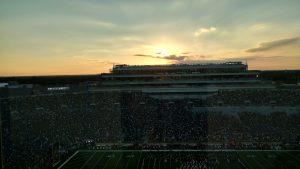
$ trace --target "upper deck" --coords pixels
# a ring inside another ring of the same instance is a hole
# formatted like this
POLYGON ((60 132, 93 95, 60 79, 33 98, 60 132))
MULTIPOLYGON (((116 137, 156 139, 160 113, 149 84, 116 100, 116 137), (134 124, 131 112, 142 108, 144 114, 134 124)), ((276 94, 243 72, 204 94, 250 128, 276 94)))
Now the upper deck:
POLYGON ((176 73, 230 73, 245 72, 249 69, 248 68, 247 64, 243 64, 242 62, 227 62, 223 63, 219 63, 199 64, 182 64, 160 65, 118 65, 114 66, 111 72, 111 73, 116 74, 153 74, 176 73))

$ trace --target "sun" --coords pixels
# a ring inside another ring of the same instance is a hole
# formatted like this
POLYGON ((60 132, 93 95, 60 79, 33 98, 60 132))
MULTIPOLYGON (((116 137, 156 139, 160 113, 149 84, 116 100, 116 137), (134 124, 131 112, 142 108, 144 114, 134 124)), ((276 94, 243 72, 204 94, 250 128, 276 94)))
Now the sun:
POLYGON ((153 45, 152 47, 152 51, 157 55, 163 57, 174 55, 180 55, 183 51, 181 50, 185 49, 180 45, 171 43, 161 43, 159 44, 153 45))
POLYGON ((159 53, 163 56, 169 56, 170 54, 170 52, 166 50, 163 50, 159 53))
POLYGON ((155 54, 162 56, 166 57, 164 56, 170 56, 170 51, 168 49, 164 48, 156 48, 154 52, 155 52, 155 54))

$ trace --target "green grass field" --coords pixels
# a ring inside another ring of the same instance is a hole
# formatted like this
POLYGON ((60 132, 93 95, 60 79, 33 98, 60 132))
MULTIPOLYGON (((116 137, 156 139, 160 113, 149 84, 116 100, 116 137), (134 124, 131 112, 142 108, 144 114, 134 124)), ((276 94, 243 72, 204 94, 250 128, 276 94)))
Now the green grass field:
POLYGON ((261 168, 266 169, 276 168, 283 169, 300 169, 300 151, 261 151, 257 150, 247 151, 240 151, 226 150, 222 151, 210 150, 203 151, 191 150, 156 151, 138 150, 81 150, 72 155, 68 160, 59 167, 59 169, 220 169, 257 169, 261 168))

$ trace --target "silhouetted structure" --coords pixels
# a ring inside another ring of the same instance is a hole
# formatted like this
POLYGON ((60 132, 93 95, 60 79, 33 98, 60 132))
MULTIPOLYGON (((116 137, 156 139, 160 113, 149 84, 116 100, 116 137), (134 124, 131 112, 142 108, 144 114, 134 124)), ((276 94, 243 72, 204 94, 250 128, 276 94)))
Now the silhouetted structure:
POLYGON ((4 163, 4 168, 51 168, 59 163, 61 157, 62 161, 76 150, 81 149, 221 149, 299 149, 300 111, 300 91, 297 85, 285 87, 260 78, 260 71, 249 71, 246 65, 240 62, 231 62, 219 64, 192 65, 142 66, 116 65, 109 74, 102 74, 97 82, 83 83, 76 85, 65 84, 43 86, 10 84, 0 90, 7 91, 0 100, 4 163))

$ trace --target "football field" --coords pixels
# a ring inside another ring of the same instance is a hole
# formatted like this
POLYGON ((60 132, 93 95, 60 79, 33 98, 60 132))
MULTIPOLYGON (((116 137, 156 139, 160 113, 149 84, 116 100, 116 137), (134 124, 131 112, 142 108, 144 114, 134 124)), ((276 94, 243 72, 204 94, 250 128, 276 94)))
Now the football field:
POLYGON ((80 150, 75 153, 58 168, 61 169, 220 169, 260 169, 258 168, 267 169, 275 168, 282 169, 300 169, 300 151, 296 150, 292 151, 256 150, 181 150, 80 150))

